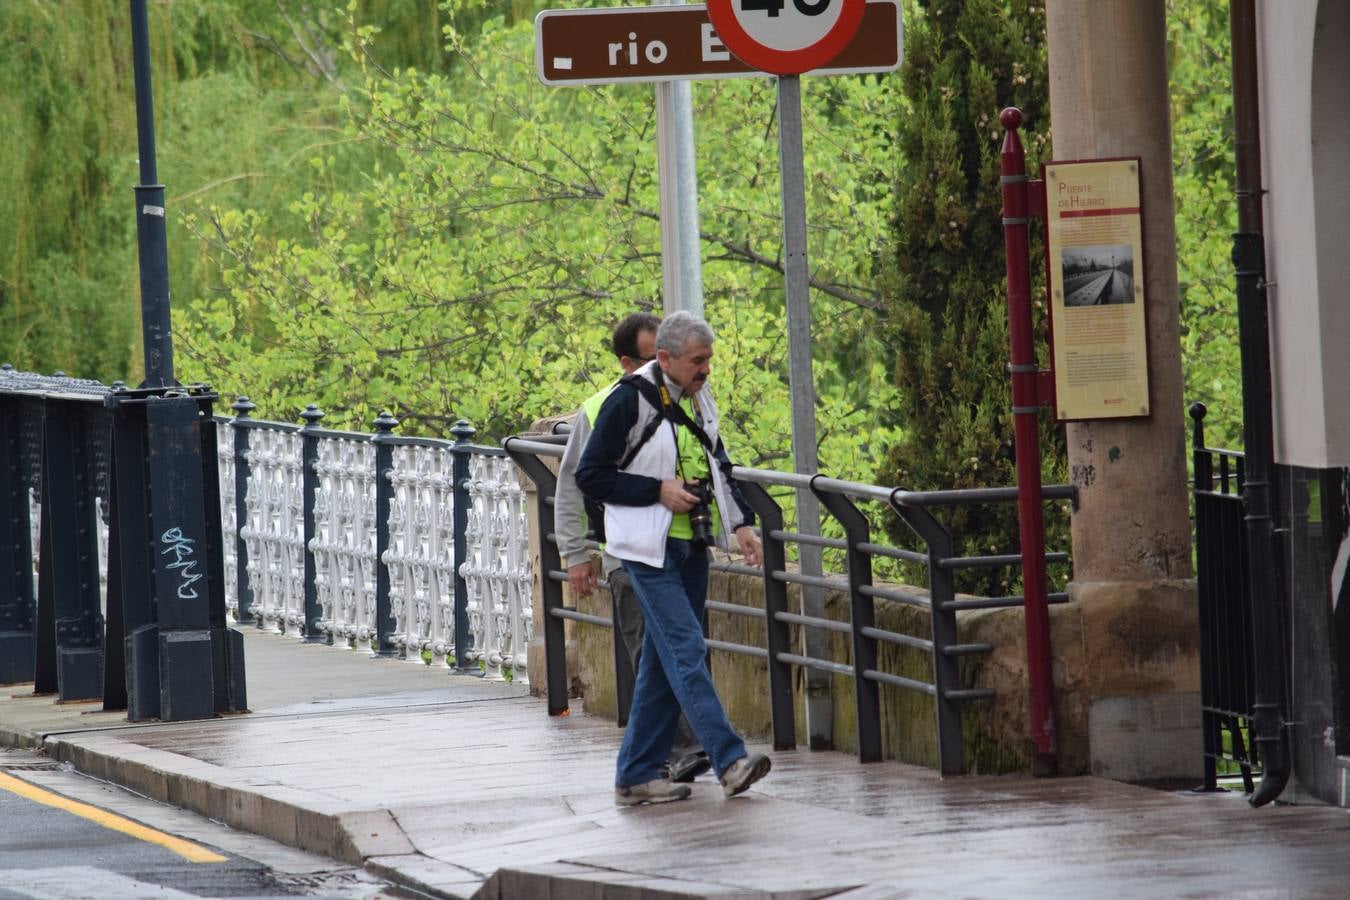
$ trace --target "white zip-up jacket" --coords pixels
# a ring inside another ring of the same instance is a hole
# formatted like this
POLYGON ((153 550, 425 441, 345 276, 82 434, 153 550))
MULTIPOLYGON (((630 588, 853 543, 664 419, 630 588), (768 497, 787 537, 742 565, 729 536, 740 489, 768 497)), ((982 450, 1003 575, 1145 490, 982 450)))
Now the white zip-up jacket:
MULTIPOLYGON (((661 482, 677 476, 677 445, 673 429, 664 421, 622 470, 619 465, 655 419, 663 418, 663 411, 645 398, 635 385, 620 382, 611 393, 600 410, 576 471, 576 482, 584 493, 605 505, 606 551, 615 557, 661 568, 665 557, 665 544, 674 513, 659 502, 661 482)), ((693 395, 694 416, 710 440, 713 450, 705 450, 722 528, 717 543, 723 549, 729 549, 731 532, 743 525, 753 525, 754 516, 730 477, 731 465, 719 436, 717 408, 707 388, 693 395)), ((633 374, 655 384, 654 372, 659 363, 652 361, 633 374)), ((681 402, 680 386, 666 380, 673 403, 681 402)))

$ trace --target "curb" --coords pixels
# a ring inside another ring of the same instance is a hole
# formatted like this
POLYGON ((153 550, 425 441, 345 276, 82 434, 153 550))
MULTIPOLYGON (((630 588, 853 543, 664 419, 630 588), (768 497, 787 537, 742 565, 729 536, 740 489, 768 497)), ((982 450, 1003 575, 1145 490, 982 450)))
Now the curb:
MULTIPOLYGON (((125 788, 148 798, 195 813, 237 829, 367 870, 397 884, 434 897, 462 898, 470 896, 482 885, 482 877, 459 869, 453 887, 473 888, 467 892, 447 892, 441 884, 453 868, 419 854, 389 809, 353 810, 336 801, 326 801, 271 780, 259 779, 189 757, 128 742, 106 733, 44 735, 40 747, 51 759, 68 764, 81 773, 125 788), (421 871, 437 875, 432 881, 412 874, 421 871)), ((31 735, 27 746, 39 746, 31 735)), ((0 740, 9 740, 9 734, 0 732, 0 740)))
POLYGON ((839 895, 840 889, 835 887, 815 890, 765 891, 720 884, 673 879, 646 873, 619 870, 586 864, 561 861, 545 865, 497 869, 473 900, 514 900, 518 898, 583 898, 602 897, 606 900, 694 900, 698 898, 715 898, 719 900, 808 900, 839 895))
POLYGON ((41 748, 41 740, 29 731, 23 730, 16 730, 0 724, 0 747, 11 749, 18 749, 35 750, 41 748))

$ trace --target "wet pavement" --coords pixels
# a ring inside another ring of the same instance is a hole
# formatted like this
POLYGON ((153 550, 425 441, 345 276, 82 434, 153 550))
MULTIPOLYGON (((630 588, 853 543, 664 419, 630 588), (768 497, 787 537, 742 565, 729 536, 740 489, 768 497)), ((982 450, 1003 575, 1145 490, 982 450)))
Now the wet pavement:
POLYGON ((23 686, 0 691, 0 741, 44 741, 47 753, 83 771, 247 831, 337 859, 436 896, 508 898, 843 897, 858 900, 892 897, 999 897, 1350 896, 1350 814, 1341 809, 1308 806, 1250 809, 1241 795, 1158 791, 1091 778, 976 777, 942 780, 932 771, 894 763, 862 765, 845 753, 800 751, 775 753, 772 773, 742 797, 727 801, 709 775, 696 782, 692 800, 657 807, 615 808, 612 791, 613 764, 621 734, 612 721, 583 715, 555 718, 520 686, 344 652, 248 630, 249 714, 191 723, 130 726, 121 715, 24 694, 23 686))

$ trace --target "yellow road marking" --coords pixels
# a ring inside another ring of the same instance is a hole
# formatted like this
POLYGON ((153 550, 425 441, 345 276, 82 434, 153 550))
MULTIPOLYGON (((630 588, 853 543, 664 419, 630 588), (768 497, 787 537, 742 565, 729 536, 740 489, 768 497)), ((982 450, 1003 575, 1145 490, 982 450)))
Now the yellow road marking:
POLYGON ((194 843, 159 831, 97 807, 67 798, 48 791, 9 775, 0 772, 0 788, 38 803, 64 810, 104 827, 165 848, 194 863, 211 863, 226 862, 227 858, 194 843))

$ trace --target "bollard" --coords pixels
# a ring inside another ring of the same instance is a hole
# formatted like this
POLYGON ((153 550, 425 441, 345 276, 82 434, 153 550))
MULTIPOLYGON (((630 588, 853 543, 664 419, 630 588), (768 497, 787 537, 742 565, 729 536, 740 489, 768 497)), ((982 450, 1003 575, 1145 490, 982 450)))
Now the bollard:
POLYGON ((393 462, 392 430, 398 425, 398 420, 387 410, 381 412, 373 424, 375 432, 372 441, 375 447, 375 493, 376 557, 375 561, 376 583, 375 601, 376 605, 376 641, 373 655, 377 657, 399 657, 403 651, 394 644, 396 624, 392 611, 389 568, 385 559, 390 543, 389 516, 394 494, 394 487, 391 481, 393 462))
POLYGON ((1000 121, 1006 131, 1001 150, 1003 225, 1005 242, 1013 417, 1027 652, 1030 732, 1034 744, 1033 775, 1052 776, 1057 770, 1054 688, 1044 544, 1042 480, 1038 430, 1040 410, 1051 393, 1046 387, 1054 382, 1043 377, 1036 360, 1033 338, 1028 226, 1032 209, 1023 148, 1017 131, 1022 121, 1021 111, 1011 107, 1001 111, 1000 121))
POLYGON ((470 659, 472 640, 467 608, 468 590, 461 569, 467 554, 466 536, 471 499, 468 491, 470 440, 477 430, 466 420, 460 419, 451 427, 451 435, 456 439, 452 448, 453 508, 454 608, 453 606, 456 669, 461 672, 477 671, 477 664, 470 659))
POLYGON ((294 624, 299 626, 302 639, 307 643, 332 642, 332 636, 323 632, 321 619, 322 611, 318 601, 316 584, 317 564, 311 545, 316 537, 315 505, 319 484, 317 468, 318 444, 317 427, 325 414, 315 405, 310 403, 300 415, 306 424, 300 430, 302 441, 302 492, 303 512, 304 606, 300 622, 294 624))

